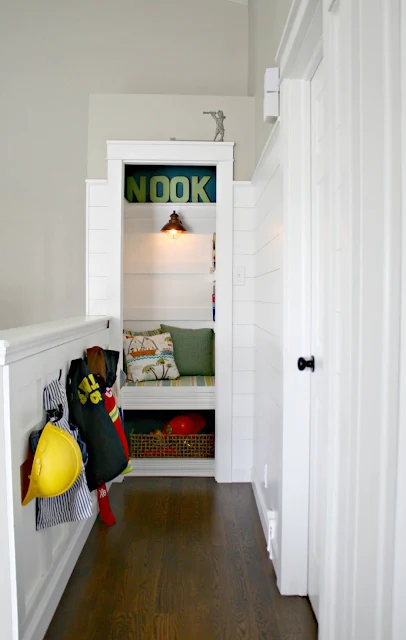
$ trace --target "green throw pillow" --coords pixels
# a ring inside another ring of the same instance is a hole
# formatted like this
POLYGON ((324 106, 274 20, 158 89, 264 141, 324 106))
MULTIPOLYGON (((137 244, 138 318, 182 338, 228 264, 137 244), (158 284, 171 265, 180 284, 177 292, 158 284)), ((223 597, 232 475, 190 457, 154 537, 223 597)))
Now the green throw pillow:
POLYGON ((196 329, 185 329, 161 324, 162 331, 170 333, 172 337, 175 360, 180 376, 198 376, 196 375, 210 376, 214 375, 214 366, 213 368, 214 356, 213 352, 214 346, 214 334, 213 330, 208 328, 196 329))

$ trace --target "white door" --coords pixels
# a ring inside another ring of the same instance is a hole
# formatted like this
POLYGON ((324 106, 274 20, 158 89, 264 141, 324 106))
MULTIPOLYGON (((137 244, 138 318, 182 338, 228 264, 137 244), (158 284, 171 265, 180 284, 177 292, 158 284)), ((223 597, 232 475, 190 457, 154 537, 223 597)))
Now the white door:
POLYGON ((327 452, 327 375, 325 369, 325 348, 327 297, 327 268, 326 251, 327 241, 326 206, 324 134, 324 85, 323 63, 321 63, 311 81, 311 190, 312 208, 311 223, 312 227, 311 268, 312 311, 311 328, 312 354, 315 361, 315 369, 311 375, 310 440, 310 485, 309 532, 308 593, 314 612, 317 618, 319 609, 320 584, 319 577, 320 560, 325 539, 325 492, 326 482, 325 463, 327 452))

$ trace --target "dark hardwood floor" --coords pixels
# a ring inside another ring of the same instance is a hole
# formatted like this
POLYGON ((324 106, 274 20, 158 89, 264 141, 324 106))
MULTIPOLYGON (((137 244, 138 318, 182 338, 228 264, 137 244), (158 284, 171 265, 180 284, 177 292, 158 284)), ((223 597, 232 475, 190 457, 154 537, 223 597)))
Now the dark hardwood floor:
POLYGON ((114 484, 109 495, 117 521, 117 526, 108 528, 100 522, 96 522, 76 566, 45 638, 51 640, 311 640, 317 639, 317 627, 308 601, 303 598, 282 598, 277 590, 274 573, 266 551, 265 542, 251 488, 248 484, 217 485, 213 479, 191 478, 126 478, 123 484, 114 484))

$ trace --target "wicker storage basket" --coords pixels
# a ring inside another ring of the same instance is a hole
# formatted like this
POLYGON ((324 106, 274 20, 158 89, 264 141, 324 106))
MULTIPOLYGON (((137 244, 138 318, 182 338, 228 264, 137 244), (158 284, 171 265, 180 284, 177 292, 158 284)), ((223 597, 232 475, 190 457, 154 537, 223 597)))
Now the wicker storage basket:
POLYGON ((214 458, 214 434, 174 435, 160 435, 140 434, 130 433, 130 454, 131 458, 144 458, 148 457, 155 458, 214 458))

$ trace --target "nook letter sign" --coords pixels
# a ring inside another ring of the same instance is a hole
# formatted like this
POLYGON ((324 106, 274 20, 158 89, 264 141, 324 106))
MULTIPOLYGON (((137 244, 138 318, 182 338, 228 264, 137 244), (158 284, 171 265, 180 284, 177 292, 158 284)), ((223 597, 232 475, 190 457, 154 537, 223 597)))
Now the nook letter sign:
POLYGON ((131 203, 172 203, 176 204, 183 203, 211 203, 216 202, 216 168, 212 166, 207 167, 140 165, 125 165, 125 199, 131 203))

